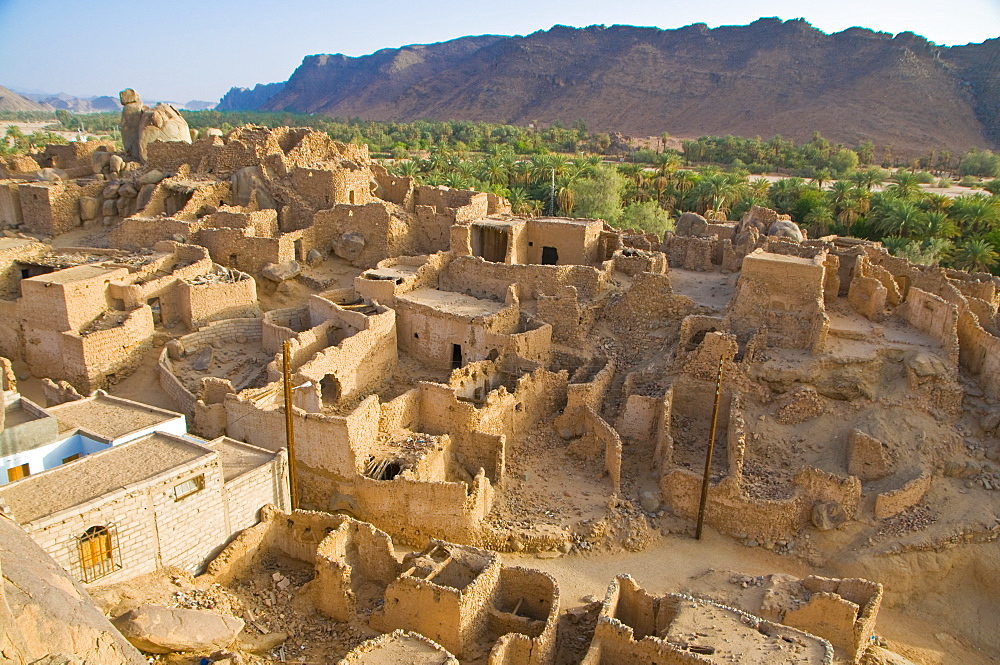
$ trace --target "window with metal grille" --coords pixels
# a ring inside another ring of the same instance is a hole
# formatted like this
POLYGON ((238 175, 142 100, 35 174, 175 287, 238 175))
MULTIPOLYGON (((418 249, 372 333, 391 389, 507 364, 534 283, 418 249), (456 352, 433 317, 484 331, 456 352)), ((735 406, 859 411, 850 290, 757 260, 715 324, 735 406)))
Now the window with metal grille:
POLYGON ((174 500, 178 501, 199 491, 204 488, 204 476, 200 475, 189 479, 173 487, 174 500))
POLYGON ((117 545, 117 535, 113 526, 95 526, 88 529, 78 538, 78 543, 82 575, 84 582, 90 582, 105 576, 121 568, 119 551, 117 545))

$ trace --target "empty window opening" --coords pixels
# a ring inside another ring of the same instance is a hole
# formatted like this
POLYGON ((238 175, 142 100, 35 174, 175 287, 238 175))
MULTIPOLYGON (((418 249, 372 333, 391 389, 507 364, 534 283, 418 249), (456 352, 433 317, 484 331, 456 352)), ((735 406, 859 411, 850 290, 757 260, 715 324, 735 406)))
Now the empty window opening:
POLYGON ((349 192, 349 203, 352 205, 356 204, 355 203, 355 193, 352 189, 349 192))
POLYGON ((161 302, 159 298, 152 298, 147 301, 147 304, 151 307, 154 325, 160 325, 163 321, 162 317, 161 302))
POLYGON ((230 254, 228 258, 228 267, 233 268, 238 268, 238 254, 230 254))
POLYGON ((487 261, 501 263, 506 261, 509 239, 508 230, 487 226, 475 226, 473 230, 473 254, 487 261))
POLYGON ((414 339, 419 339, 419 334, 415 332, 413 335, 414 339))
POLYGON ((320 381, 322 402, 327 405, 333 404, 340 400, 341 396, 341 385, 338 379, 332 375, 327 375, 320 381))
POLYGON ((372 457, 366 465, 365 475, 370 478, 377 480, 392 480, 402 472, 402 466, 399 461, 388 459, 376 460, 372 457))
POLYGON ((558 265, 558 250, 554 247, 544 246, 542 249, 542 253, 541 264, 546 265, 558 265))
POLYGON ((189 479, 173 487, 174 500, 179 501, 200 491, 204 486, 204 476, 200 475, 189 479))
POLYGON ((7 469, 7 475, 8 481, 15 481, 30 475, 29 463, 27 463, 13 467, 7 469))
POLYGON ((101 526, 96 526, 88 529, 78 539, 79 556, 84 582, 90 582, 110 574, 121 567, 118 561, 118 555, 113 527, 101 526))
POLYGON ((457 369, 462 367, 463 363, 462 347, 458 344, 452 344, 452 360, 451 358, 452 369, 457 369))

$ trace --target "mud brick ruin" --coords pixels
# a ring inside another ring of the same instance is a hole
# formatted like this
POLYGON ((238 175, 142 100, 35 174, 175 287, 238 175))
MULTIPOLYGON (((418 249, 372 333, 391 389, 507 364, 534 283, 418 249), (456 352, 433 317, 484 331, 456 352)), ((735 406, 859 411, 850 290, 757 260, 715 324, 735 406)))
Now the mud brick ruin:
MULTIPOLYGON (((688 212, 664 238, 613 228, 601 220, 518 217, 494 194, 426 186, 392 175, 360 146, 341 144, 308 129, 247 126, 186 141, 131 138, 124 156, 106 146, 75 144, 0 162, 0 352, 5 406, 0 413, 0 521, 14 522, 73 578, 99 594, 135 579, 186 579, 248 625, 238 656, 259 663, 249 643, 301 615, 305 655, 328 649, 342 662, 501 663, 879 663, 878 609, 903 606, 917 591, 888 562, 922 567, 923 553, 949 548, 969 567, 1000 534, 993 512, 1000 508, 1000 280, 992 276, 913 265, 871 242, 837 237, 810 239, 789 219, 757 206, 739 221, 710 221, 688 212), (560 596, 560 581, 517 557, 560 558, 648 548, 693 534, 717 390, 719 403, 705 521, 727 544, 764 549, 833 575, 749 577, 758 595, 698 596, 678 587, 654 595, 625 574, 582 609, 560 596), (291 415, 284 410, 285 362, 290 366, 291 415), (293 469, 299 510, 293 510, 288 480, 293 469), (287 420, 294 431, 294 451, 287 450, 287 420)), ((990 584, 971 594, 987 608, 990 584)), ((995 632, 974 639, 1000 650, 995 632)), ((34 655, 51 647, 21 646, 34 655)))

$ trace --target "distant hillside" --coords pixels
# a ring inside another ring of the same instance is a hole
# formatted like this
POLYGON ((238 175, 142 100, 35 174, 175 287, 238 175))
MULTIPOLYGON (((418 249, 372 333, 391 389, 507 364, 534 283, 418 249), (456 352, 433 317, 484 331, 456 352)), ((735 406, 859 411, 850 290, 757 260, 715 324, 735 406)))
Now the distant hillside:
POLYGON ((282 88, 257 86, 249 96, 232 89, 223 100, 228 109, 288 110, 378 120, 452 119, 520 124, 585 121, 591 130, 618 131, 639 136, 759 135, 767 138, 777 134, 804 142, 816 130, 832 141, 853 145, 867 139, 901 153, 922 154, 941 147, 955 151, 1000 145, 1000 39, 961 47, 939 47, 910 32, 894 36, 856 27, 829 36, 801 20, 761 19, 749 25, 709 29, 702 23, 675 30, 618 26, 577 29, 560 26, 524 37, 476 36, 435 44, 381 50, 368 56, 318 55, 306 57, 282 88))
POLYGON ((228 111, 251 110, 259 108, 270 99, 283 90, 284 82, 278 83, 258 84, 252 89, 241 87, 234 87, 229 90, 214 108, 219 111, 228 111))
POLYGON ((65 93, 59 93, 55 95, 41 94, 24 94, 23 96, 43 104, 47 104, 54 109, 62 109, 77 113, 115 112, 121 110, 121 105, 116 98, 108 96, 102 96, 90 98, 81 98, 65 93))
POLYGON ((53 111, 53 107, 27 98, 12 91, 4 87, 0 86, 0 111, 34 111, 49 112, 53 111))

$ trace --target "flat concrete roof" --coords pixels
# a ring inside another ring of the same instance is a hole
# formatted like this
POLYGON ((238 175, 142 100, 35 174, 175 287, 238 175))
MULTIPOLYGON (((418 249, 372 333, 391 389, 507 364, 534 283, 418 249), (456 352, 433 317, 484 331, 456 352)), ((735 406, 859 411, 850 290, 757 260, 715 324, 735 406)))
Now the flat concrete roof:
POLYGON ((191 461, 215 454, 210 450, 196 443, 168 434, 156 433, 91 455, 0 487, 0 495, 10 508, 16 521, 25 524, 74 507, 115 491, 154 477, 191 461))
POLYGON ((419 289, 397 297, 397 301, 401 301, 423 306, 448 315, 473 318, 493 315, 502 310, 505 305, 496 301, 476 298, 465 294, 434 289, 419 289))
POLYGON ((208 442, 207 446, 218 452, 223 470, 224 480, 227 482, 270 462, 276 457, 277 453, 226 437, 208 442))
POLYGON ((100 394, 95 396, 65 403, 44 409, 59 421, 61 430, 80 428, 106 439, 113 440, 133 432, 167 422, 183 415, 181 414, 120 398, 100 394))
POLYGON ((31 277, 24 281, 64 284, 96 278, 111 272, 122 270, 122 268, 112 268, 100 265, 90 264, 85 264, 67 268, 50 273, 31 277))

